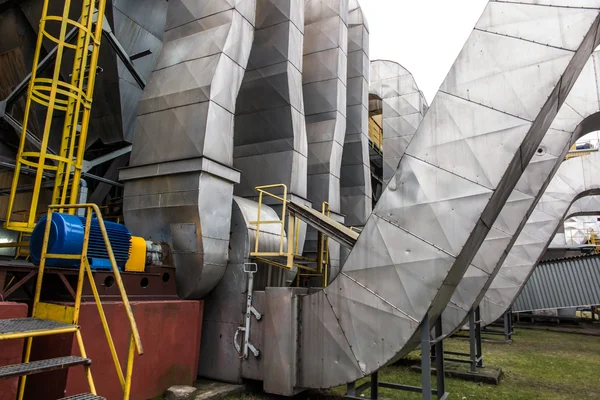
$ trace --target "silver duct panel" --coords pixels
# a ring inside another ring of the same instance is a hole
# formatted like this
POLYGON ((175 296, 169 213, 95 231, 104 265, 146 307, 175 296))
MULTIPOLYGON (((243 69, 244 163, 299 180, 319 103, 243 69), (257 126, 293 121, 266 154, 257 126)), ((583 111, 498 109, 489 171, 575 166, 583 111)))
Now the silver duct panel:
POLYGON ((428 108, 424 95, 419 89, 411 73, 396 62, 384 60, 375 60, 370 63, 371 78, 370 93, 377 95, 382 99, 383 134, 384 138, 383 147, 383 180, 387 184, 397 170, 399 163, 422 120, 428 108))
MULTIPOLYGON (((254 249, 256 237, 256 225, 250 225, 250 221, 256 221, 258 217, 258 204, 252 201, 234 196, 231 223, 231 234, 228 266, 224 276, 220 283, 204 300, 205 300, 198 374, 203 377, 236 383, 241 382, 242 376, 253 369, 260 369, 259 361, 252 357, 242 361, 233 344, 233 339, 237 328, 244 325, 248 276, 244 271, 244 264, 251 262, 249 255, 254 249)), ((261 265, 254 281, 254 291, 263 290, 267 286, 289 286, 296 273, 287 273, 282 269, 261 265)), ((280 225, 263 225, 260 230, 259 251, 279 251, 280 239, 280 225)), ((267 206, 262 206, 261 213, 263 219, 275 220, 279 217, 274 210, 267 206)), ((262 344, 255 333, 251 338, 253 344, 263 351, 262 344)), ((262 322, 253 321, 256 326, 262 322)), ((261 306, 258 312, 264 312, 261 306)))
MULTIPOLYGON (((347 21, 348 15, 348 0, 305 0, 305 16, 303 56, 303 88, 308 146, 308 199, 319 211, 323 202, 328 202, 336 220, 343 222, 340 212, 340 180, 341 164, 346 127, 347 65, 348 33, 347 21)), ((329 248, 331 276, 336 276, 340 265, 340 245, 330 240, 329 248)), ((317 249, 317 231, 309 228, 305 248, 305 254, 315 254, 317 249)))
POLYGON ((588 156, 575 158, 563 162, 544 195, 536 207, 536 211, 529 219, 518 240, 480 303, 481 317, 484 325, 490 324, 502 316, 510 307, 526 283, 534 268, 548 246, 552 238, 567 214, 571 206, 576 200, 585 196, 595 196, 600 194, 600 176, 597 172, 600 167, 600 154, 595 153, 588 156))
MULTIPOLYGON (((583 131, 581 121, 600 110, 599 95, 600 76, 596 73, 595 65, 600 54, 595 52, 587 63, 531 161, 526 168, 516 187, 478 252, 473 263, 466 272, 443 315, 443 333, 448 336, 467 322, 469 311, 480 302, 501 266, 535 206, 572 144, 588 130, 589 126, 583 131)), ((487 158, 486 151, 490 150, 487 143, 485 148, 475 148, 474 153, 481 159, 487 158)), ((493 15, 487 15, 488 20, 492 19, 493 15)), ((509 19, 504 23, 511 23, 513 19, 509 19)), ((499 25, 497 18, 494 22, 499 25)))
POLYGON ((369 157, 368 109, 369 79, 369 28, 365 17, 357 0, 350 0, 348 20, 348 51, 347 74, 347 103, 346 114, 347 118, 346 133, 342 158, 340 182, 341 212, 345 217, 345 225, 350 226, 363 227, 372 211, 372 202, 371 173, 369 157))
POLYGON ((169 2, 164 46, 138 107, 138 113, 129 168, 121 172, 121 180, 125 180, 124 215, 127 224, 134 234, 172 245, 177 271, 178 296, 185 299, 200 298, 208 293, 219 283, 226 269, 230 230, 233 184, 239 182, 239 172, 231 168, 233 163, 233 128, 235 104, 252 46, 256 3, 252 0, 175 0, 169 2))
POLYGON ((400 162, 399 169, 389 183, 338 278, 326 289, 301 299, 299 320, 302 326, 297 387, 313 388, 330 387, 349 382, 367 375, 410 350, 410 338, 416 334, 426 313, 433 319, 441 313, 519 180, 525 167, 534 154, 560 107, 596 45, 599 8, 572 9, 572 2, 555 2, 550 5, 490 2, 485 11, 503 18, 518 19, 528 15, 526 26, 512 25, 487 26, 484 31, 480 24, 472 33, 400 162), (470 147, 481 148, 485 142, 491 149, 482 160, 470 147), (574 13, 579 23, 570 23, 574 13), (543 30, 536 22, 544 19, 543 30), (497 138, 490 147, 490 137, 497 138))
POLYGON ((285 183, 294 197, 306 198, 307 188, 307 144, 302 87, 302 64, 304 21, 304 2, 297 0, 259 0, 257 4, 255 37, 246 73, 237 99, 234 144, 234 167, 242 171, 242 182, 235 187, 235 194, 244 197, 256 197, 255 186, 285 183))

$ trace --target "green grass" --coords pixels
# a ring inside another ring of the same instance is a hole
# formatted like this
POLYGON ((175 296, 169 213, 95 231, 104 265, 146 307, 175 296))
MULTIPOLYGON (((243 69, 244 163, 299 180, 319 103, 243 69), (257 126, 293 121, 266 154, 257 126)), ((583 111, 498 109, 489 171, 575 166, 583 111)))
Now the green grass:
MULTIPOLYGON (((446 389, 450 394, 449 399, 468 400, 521 400, 540 399, 551 400, 596 399, 600 398, 600 338, 596 337, 522 329, 517 331, 512 344, 483 343, 484 365, 501 367, 504 375, 499 386, 464 381, 457 379, 446 379, 446 389)), ((380 380, 420 386, 420 374, 412 371, 407 367, 392 366, 383 369, 380 373, 380 380)), ((420 395, 384 389, 380 389, 380 396, 391 399, 420 399, 420 395)), ((459 339, 450 339, 445 342, 445 350, 468 352, 468 341, 459 339)), ((343 388, 335 388, 336 393, 343 393, 343 388)))
MULTIPOLYGON (((449 399, 458 400, 523 400, 540 399, 549 400, 600 399, 600 337, 522 329, 517 331, 512 344, 483 343, 484 364, 502 368, 504 374, 499 386, 464 381, 457 379, 446 379, 447 390, 450 394, 449 399)), ((407 367, 391 366, 380 371, 380 380, 385 381, 420 386, 420 374, 412 371, 407 367)), ((420 395, 380 388, 380 396, 389 399, 421 399, 420 395)), ((468 341, 459 339, 450 339, 445 342, 445 350, 468 352, 468 341)), ((273 399, 273 396, 254 393, 234 396, 243 400, 258 400, 273 399)), ((326 394, 332 396, 340 396, 346 388, 339 387, 326 394)), ((298 396, 313 399, 326 396, 313 393, 298 396)), ((416 352, 410 356, 419 357, 416 352)), ((367 390, 365 397, 370 394, 367 390)))

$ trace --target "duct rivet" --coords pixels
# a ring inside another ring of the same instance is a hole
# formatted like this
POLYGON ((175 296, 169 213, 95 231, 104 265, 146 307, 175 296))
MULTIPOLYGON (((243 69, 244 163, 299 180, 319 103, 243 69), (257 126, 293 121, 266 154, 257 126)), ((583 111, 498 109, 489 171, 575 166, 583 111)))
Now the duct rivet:
POLYGON ((545 146, 541 146, 537 149, 536 154, 538 156, 542 156, 546 154, 546 150, 545 146))

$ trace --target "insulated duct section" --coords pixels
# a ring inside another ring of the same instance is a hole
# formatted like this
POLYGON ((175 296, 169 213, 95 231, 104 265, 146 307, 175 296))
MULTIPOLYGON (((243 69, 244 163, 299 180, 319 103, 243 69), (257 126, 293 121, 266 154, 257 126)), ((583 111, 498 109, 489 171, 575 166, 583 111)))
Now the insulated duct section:
POLYGON ((164 46, 139 104, 129 168, 121 171, 120 179, 125 181, 124 214, 127 225, 134 234, 156 241, 168 243, 172 248, 177 274, 178 295, 185 299, 201 298, 213 289, 223 277, 227 264, 234 183, 239 182, 239 172, 233 169, 233 130, 235 106, 238 93, 249 57, 254 34, 255 1, 213 0, 169 0, 164 46))
POLYGON ((347 102, 346 113, 347 119, 345 140, 343 150, 340 181, 341 212, 345 217, 345 225, 350 226, 361 227, 365 225, 366 221, 372 210, 371 170, 369 156, 368 108, 369 82, 369 28, 365 17, 357 0, 350 0, 348 19, 348 50, 347 73, 347 102))
MULTIPOLYGON (((527 166, 517 185, 479 250, 472 264, 467 271, 443 314, 443 333, 447 335, 462 327, 467 320, 469 311, 478 305, 504 261, 531 213, 573 143, 583 135, 599 125, 595 120, 596 116, 589 118, 600 110, 598 77, 595 66, 598 61, 599 53, 595 52, 590 58, 531 161, 527 166)), ((483 161, 487 156, 487 151, 496 151, 492 145, 497 140, 490 134, 486 143, 479 146, 471 145, 474 149, 473 154, 483 161)), ((500 20, 492 15, 487 15, 487 19, 495 21, 496 27, 501 26, 500 22, 510 25, 513 19, 500 20)), ((580 18, 576 14, 567 16, 566 21, 580 18)), ((457 151, 467 151, 466 147, 457 151)))
POLYGON ((235 187, 235 194, 247 198, 256 197, 255 187, 274 184, 286 184, 292 195, 292 200, 300 199, 305 202, 307 191, 307 144, 302 87, 302 64, 304 25, 304 2, 296 0, 259 0, 257 4, 256 17, 256 29, 249 62, 237 101, 234 132, 234 167, 242 172, 241 183, 235 187))
POLYGON ((387 184, 397 170, 399 163, 419 126, 428 108, 427 103, 422 92, 420 91, 412 74, 398 63, 385 60, 375 60, 370 63, 371 78, 370 93, 376 95, 382 99, 383 156, 383 181, 387 184))
MULTIPOLYGON (((529 29, 509 33, 491 26, 484 31, 479 26, 472 33, 425 117, 346 262, 340 276, 326 288, 311 295, 298 295, 298 308, 289 310, 287 316, 297 311, 301 332, 292 326, 280 326, 277 340, 283 344, 298 334, 299 347, 293 385, 300 388, 327 388, 354 381, 369 374, 410 351, 411 338, 417 336, 422 321, 428 316, 433 319, 440 315, 515 187, 596 45, 599 8, 571 9, 572 2, 555 2, 551 5, 489 2, 486 12, 521 17, 526 13, 529 29), (468 150, 471 144, 485 142, 496 131, 497 146, 483 160, 468 150), (561 41, 561 46, 550 46, 539 43, 547 38, 561 41), (578 24, 570 23, 568 18, 576 10, 578 24), (539 28, 538 19, 545 19, 543 29, 539 28)), ((265 309, 270 310, 270 299, 278 297, 267 288, 265 309)), ((289 301, 278 303, 294 305, 294 290, 288 289, 289 301)))
MULTIPOLYGON (((308 199, 316 210, 320 210, 324 202, 329 203, 333 219, 343 222, 340 212, 340 179, 342 155, 346 132, 347 60, 348 38, 348 0, 304 0, 305 9, 303 57, 303 89, 308 147, 308 199)), ((340 247, 338 243, 329 241, 330 276, 335 276, 339 270, 340 262, 340 247)), ((304 253, 313 256, 317 251, 317 232, 313 229, 308 229, 304 253)))
POLYGON ((540 259, 549 245, 553 236, 563 222, 566 215, 574 212, 569 210, 572 204, 585 196, 596 196, 600 194, 600 176, 597 172, 600 167, 600 153, 594 153, 588 156, 574 158, 563 162, 544 195, 536 207, 536 211, 531 215, 517 241, 482 300, 480 306, 481 319, 484 325, 492 323, 502 316, 510 307, 520 293, 540 259))

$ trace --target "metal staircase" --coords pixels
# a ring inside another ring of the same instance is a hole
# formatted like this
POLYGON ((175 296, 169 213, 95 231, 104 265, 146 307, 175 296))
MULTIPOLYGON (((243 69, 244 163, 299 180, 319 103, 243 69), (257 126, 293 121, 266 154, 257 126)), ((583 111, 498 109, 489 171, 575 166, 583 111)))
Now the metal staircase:
POLYGON ((80 312, 83 288, 86 276, 93 293, 108 344, 123 391, 123 400, 129 399, 135 349, 139 355, 143 353, 139 332, 123 284, 100 210, 96 204, 84 204, 82 205, 55 205, 49 207, 47 221, 52 221, 52 215, 56 210, 63 209, 75 210, 83 208, 86 212, 86 219, 83 245, 81 254, 51 254, 47 251, 51 233, 51 223, 46 223, 44 238, 33 303, 31 317, 0 320, 0 340, 26 339, 24 363, 0 367, 0 379, 20 377, 18 399, 22 400, 25 394, 26 376, 61 369, 82 366, 91 392, 65 398, 71 400, 94 400, 105 399, 97 394, 91 371, 92 360, 88 358, 78 323, 80 312), (93 216, 97 218, 111 264, 116 284, 119 288, 131 328, 131 335, 125 375, 120 363, 87 257, 88 246, 93 216), (40 301, 45 267, 47 259, 76 259, 80 262, 74 306, 53 304, 40 301), (42 360, 30 361, 33 338, 38 337, 64 334, 74 334, 81 354, 42 360))

